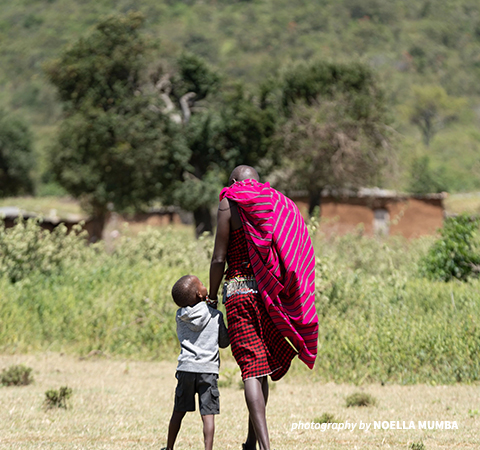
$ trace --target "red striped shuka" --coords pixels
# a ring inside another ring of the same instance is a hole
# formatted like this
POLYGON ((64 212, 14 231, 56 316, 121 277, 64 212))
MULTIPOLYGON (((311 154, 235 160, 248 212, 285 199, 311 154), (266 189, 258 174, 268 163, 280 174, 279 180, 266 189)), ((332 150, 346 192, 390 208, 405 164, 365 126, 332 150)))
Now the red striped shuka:
POLYGON ((236 202, 243 226, 243 231, 247 244, 249 259, 259 293, 267 313, 276 328, 284 338, 288 338, 298 352, 299 357, 309 368, 313 368, 317 354, 318 332, 318 320, 315 304, 315 259, 313 247, 304 220, 293 201, 274 189, 267 183, 263 184, 251 179, 235 183, 231 186, 223 189, 219 199, 227 198, 236 202))

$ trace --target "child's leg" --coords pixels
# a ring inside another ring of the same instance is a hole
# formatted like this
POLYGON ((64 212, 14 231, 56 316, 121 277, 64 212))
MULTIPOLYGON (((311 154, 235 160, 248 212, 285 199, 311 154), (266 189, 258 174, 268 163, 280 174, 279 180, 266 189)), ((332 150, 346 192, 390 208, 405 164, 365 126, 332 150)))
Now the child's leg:
POLYGON ((253 378, 245 380, 245 398, 249 412, 249 416, 251 421, 261 450, 270 450, 270 445, 268 431, 266 420, 266 401, 268 397, 268 381, 266 377, 259 378, 253 378))
POLYGON ((174 410, 171 417, 169 425, 167 443, 167 450, 173 450, 176 439, 181 426, 182 421, 187 411, 176 411, 174 410))
POLYGON ((220 412, 219 405, 218 374, 207 374, 201 373, 198 377, 199 408, 203 423, 203 429, 205 446, 205 450, 212 450, 215 430, 214 416, 220 412))
POLYGON ((203 427, 204 440, 205 446, 205 450, 212 450, 213 446, 214 434, 215 430, 214 417, 213 413, 208 415, 202 415, 203 427))

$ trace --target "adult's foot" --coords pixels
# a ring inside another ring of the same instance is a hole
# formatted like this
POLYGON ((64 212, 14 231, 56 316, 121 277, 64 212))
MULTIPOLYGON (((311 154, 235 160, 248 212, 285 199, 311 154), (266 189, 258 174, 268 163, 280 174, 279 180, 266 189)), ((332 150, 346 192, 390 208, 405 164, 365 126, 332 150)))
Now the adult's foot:
POLYGON ((256 445, 254 445, 252 446, 247 443, 243 443, 242 446, 242 450, 256 450, 256 445))

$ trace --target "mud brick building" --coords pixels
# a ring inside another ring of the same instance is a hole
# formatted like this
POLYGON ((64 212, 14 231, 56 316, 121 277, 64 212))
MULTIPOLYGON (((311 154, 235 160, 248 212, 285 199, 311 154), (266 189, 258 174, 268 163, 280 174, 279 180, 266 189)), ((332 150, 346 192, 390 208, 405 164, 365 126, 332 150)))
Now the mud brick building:
MULTIPOLYGON (((445 213, 443 203, 447 193, 420 195, 401 194, 394 191, 373 188, 369 189, 364 188, 356 192, 344 190, 342 191, 326 190, 322 193, 321 204, 321 229, 327 236, 340 235, 355 232, 359 226, 363 227, 364 234, 369 236, 382 235, 399 235, 409 238, 435 234, 438 229, 442 227, 445 213)), ((295 202, 304 216, 308 216, 308 196, 301 192, 292 192, 288 194, 295 202)))

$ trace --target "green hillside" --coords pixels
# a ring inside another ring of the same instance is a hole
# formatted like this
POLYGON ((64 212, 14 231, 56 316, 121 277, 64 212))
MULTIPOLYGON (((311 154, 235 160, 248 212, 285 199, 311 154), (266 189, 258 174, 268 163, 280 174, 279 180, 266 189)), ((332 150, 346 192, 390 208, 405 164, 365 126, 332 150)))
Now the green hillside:
POLYGON ((35 177, 38 181, 47 169, 42 150, 50 143, 60 116, 60 107, 53 88, 47 83, 41 67, 46 60, 56 57, 63 46, 75 41, 103 16, 115 12, 124 12, 134 9, 142 10, 147 19, 147 32, 152 40, 160 42, 152 57, 152 63, 177 56, 185 48, 203 57, 228 77, 241 79, 250 84, 256 84, 268 77, 275 77, 285 67, 297 61, 324 59, 335 61, 359 60, 368 63, 377 71, 386 91, 393 113, 400 158, 395 175, 389 181, 389 187, 407 189, 411 184, 412 164, 423 157, 428 157, 420 172, 438 181, 436 185, 454 192, 480 189, 480 5, 478 0, 313 0, 307 1, 267 0, 247 1, 207 0, 203 1, 147 0, 140 1, 124 0, 0 0, 0 107, 24 117, 34 130, 37 161, 35 177), (415 92, 441 92, 435 88, 443 88, 445 95, 436 129, 427 148, 419 128, 411 120, 416 101, 415 92))

